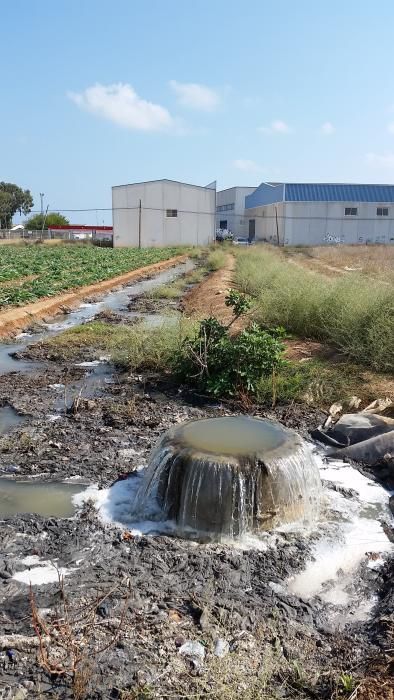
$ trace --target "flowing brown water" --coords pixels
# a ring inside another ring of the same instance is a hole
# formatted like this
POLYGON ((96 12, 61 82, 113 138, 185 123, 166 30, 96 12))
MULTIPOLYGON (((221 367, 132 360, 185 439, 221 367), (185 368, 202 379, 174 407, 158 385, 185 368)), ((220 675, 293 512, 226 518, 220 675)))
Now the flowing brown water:
POLYGON ((133 515, 140 518, 151 517, 175 520, 180 533, 208 533, 214 536, 237 536, 249 531, 266 530, 284 523, 297 521, 312 522, 320 511, 321 483, 317 463, 307 444, 295 433, 282 427, 279 423, 243 416, 233 416, 191 422, 172 428, 164 434, 153 453, 145 476, 132 505, 133 515), (152 516, 152 504, 161 509, 152 516))

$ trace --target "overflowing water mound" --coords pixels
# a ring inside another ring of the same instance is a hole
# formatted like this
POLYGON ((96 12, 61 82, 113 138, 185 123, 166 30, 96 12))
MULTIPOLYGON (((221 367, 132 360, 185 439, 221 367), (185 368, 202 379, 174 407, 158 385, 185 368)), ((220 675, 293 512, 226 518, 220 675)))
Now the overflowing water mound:
POLYGON ((274 422, 244 416, 207 419, 189 422, 171 429, 164 434, 153 454, 144 479, 136 495, 133 509, 138 517, 175 520, 179 533, 208 533, 215 536, 238 536, 248 531, 268 530, 279 524, 297 521, 312 521, 319 511, 321 488, 318 466, 309 448, 297 434, 274 422), (160 507, 152 516, 152 503, 160 507))

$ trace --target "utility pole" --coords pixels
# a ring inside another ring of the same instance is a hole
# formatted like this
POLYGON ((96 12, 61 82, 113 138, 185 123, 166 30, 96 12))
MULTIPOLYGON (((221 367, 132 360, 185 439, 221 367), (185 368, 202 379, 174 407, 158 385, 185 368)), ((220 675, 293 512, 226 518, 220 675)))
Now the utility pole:
POLYGON ((44 212, 44 211, 43 203, 44 193, 40 193, 41 203, 41 216, 43 216, 44 212))
POLYGON ((43 217, 42 224, 41 235, 41 239, 42 241, 43 237, 44 228, 47 216, 49 207, 49 204, 46 209, 45 216, 45 218, 43 214, 42 213, 43 217))
POLYGON ((140 250, 141 248, 141 221, 142 207, 142 203, 140 198, 139 203, 139 215, 138 234, 138 246, 140 250))
POLYGON ((275 205, 275 210, 276 228, 277 242, 278 248, 280 245, 279 232, 278 219, 277 208, 275 205))

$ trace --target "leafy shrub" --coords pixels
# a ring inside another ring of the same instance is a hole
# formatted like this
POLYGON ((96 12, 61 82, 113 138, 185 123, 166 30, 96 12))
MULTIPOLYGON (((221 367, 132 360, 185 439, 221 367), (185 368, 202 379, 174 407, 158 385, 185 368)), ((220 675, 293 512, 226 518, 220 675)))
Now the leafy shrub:
MULTIPOLYGON (((232 322, 226 326, 214 318, 210 317, 200 322, 198 333, 193 339, 185 339, 178 362, 178 371, 182 378, 200 390, 216 396, 234 395, 238 393, 256 394, 262 376, 268 376, 280 368, 283 363, 283 329, 266 330, 254 323, 234 337, 230 335, 229 330, 232 322)), ((231 289, 226 299, 226 304, 233 307, 234 320, 249 308, 249 301, 241 294, 231 289)))

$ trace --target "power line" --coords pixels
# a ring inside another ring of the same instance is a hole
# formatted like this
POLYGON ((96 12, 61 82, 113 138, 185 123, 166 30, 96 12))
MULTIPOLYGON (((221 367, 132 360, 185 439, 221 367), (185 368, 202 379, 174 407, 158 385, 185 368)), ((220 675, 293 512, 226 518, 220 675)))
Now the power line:
MULTIPOLYGON (((366 217, 352 216, 347 217, 313 216, 309 217, 305 216, 291 216, 278 213, 277 215, 257 214, 250 214, 246 212, 243 214, 227 214, 224 212, 219 212, 177 209, 178 213, 183 214, 190 214, 214 216, 220 218, 224 215, 226 219, 234 218, 276 220, 281 220, 304 221, 309 222, 313 221, 340 222, 389 222, 394 221, 394 217, 366 217)), ((106 207, 76 208, 62 209, 58 208, 48 209, 48 214, 55 213, 86 213, 103 212, 126 211, 139 211, 139 205, 130 207, 106 207)), ((141 206, 142 211, 148 211, 165 212, 169 208, 141 206)), ((0 211, 0 218, 7 216, 14 215, 16 212, 6 211, 0 211)), ((27 216, 41 214, 40 210, 31 210, 27 216)))

